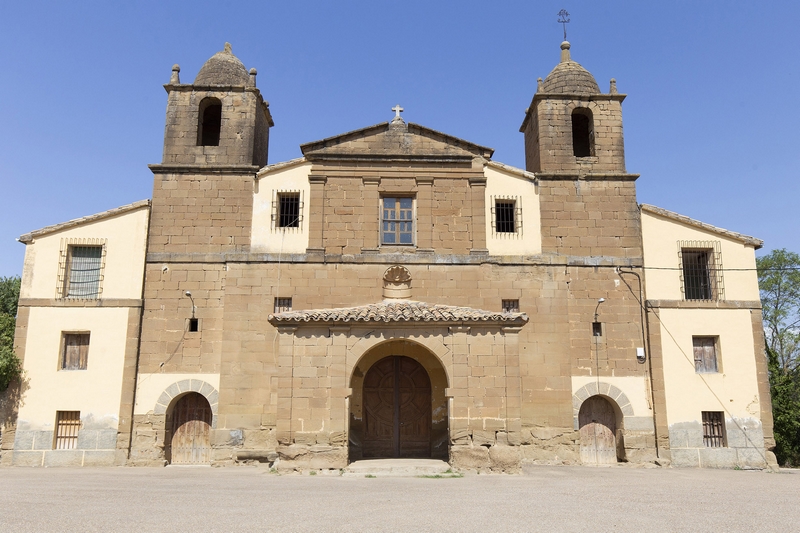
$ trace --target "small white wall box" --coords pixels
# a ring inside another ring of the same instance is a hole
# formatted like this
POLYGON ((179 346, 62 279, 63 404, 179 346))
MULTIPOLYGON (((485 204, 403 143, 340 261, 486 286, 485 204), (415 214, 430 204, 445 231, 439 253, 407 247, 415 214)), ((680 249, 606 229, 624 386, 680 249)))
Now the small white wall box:
POLYGON ((636 349, 636 353, 637 361, 640 363, 644 363, 646 359, 645 355, 645 351, 643 347, 637 347, 636 349))

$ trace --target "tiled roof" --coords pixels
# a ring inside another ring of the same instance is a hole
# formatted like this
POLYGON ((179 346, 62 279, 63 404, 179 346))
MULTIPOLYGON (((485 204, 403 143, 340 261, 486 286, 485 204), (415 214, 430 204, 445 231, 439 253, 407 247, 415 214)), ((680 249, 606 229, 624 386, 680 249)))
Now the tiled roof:
POLYGON ((26 244, 30 243, 35 238, 55 232, 84 224, 98 221, 107 218, 120 215, 137 209, 150 206, 150 200, 146 199, 96 214, 45 227, 25 234, 19 237, 19 241, 26 244))
POLYGON ((641 204, 640 207, 642 211, 651 213, 683 223, 690 226, 726 237, 740 242, 747 245, 751 245, 756 249, 760 249, 763 245, 763 241, 754 237, 731 231, 708 224, 674 212, 648 204, 641 204))
POLYGON ((507 313, 455 306, 441 305, 433 305, 422 302, 403 300, 385 300, 378 303, 355 307, 330 309, 320 309, 301 311, 292 311, 269 315, 268 320, 273 323, 300 322, 506 322, 526 323, 529 319, 525 313, 507 313))

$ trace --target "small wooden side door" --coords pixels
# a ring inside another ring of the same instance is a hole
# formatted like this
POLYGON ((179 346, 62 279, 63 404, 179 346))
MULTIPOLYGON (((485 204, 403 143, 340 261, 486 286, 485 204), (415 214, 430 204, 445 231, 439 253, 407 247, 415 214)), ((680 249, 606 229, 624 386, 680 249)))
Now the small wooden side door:
POLYGON ((616 439, 616 416, 610 402, 599 396, 593 396, 586 400, 581 407, 579 414, 580 438, 580 452, 582 464, 613 464, 617 462, 616 439))
POLYGON ((210 432, 212 417, 211 410, 207 400, 198 393, 192 392, 180 398, 173 409, 172 420, 172 431, 170 460, 171 464, 193 465, 210 463, 210 432))

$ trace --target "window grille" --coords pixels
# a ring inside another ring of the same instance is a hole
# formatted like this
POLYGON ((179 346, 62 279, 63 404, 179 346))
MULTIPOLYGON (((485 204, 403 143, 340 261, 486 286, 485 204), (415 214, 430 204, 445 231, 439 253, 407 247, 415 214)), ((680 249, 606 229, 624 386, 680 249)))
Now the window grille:
POLYGON ((491 220, 493 235, 501 237, 514 237, 522 235, 522 215, 521 198, 514 196, 491 196, 491 220))
POLYGON ((276 297, 274 300, 274 313, 278 313, 287 312, 292 310, 292 297, 276 297))
POLYGON ((693 348, 696 373, 714 373, 718 372, 717 356, 716 351, 716 337, 693 337, 693 348))
POLYGON ((686 300, 724 300, 723 268, 719 241, 678 241, 678 248, 680 271, 681 290, 686 300))
POLYGON ((383 198, 382 219, 382 244, 387 245, 413 245, 413 198, 409 197, 402 197, 398 198, 388 197, 383 198))
POLYGON ((703 433, 704 446, 712 448, 725 447, 724 437, 723 412, 710 412, 702 411, 703 433))
POLYGON ((78 435, 81 423, 80 416, 80 411, 57 411, 56 416, 56 429, 54 439, 54 444, 53 448, 57 450, 63 450, 76 449, 77 445, 78 435))
POLYGON ((502 299, 502 311, 505 313, 516 313, 520 311, 519 303, 519 299, 502 299))
POLYGON ((90 340, 90 333, 63 333, 63 344, 61 362, 61 370, 86 370, 88 361, 88 352, 90 340))
POLYGON ((62 239, 57 284, 57 298, 91 299, 101 298, 102 290, 103 273, 106 253, 106 239, 62 239))
POLYGON ((302 192, 298 191, 276 191, 273 198, 272 209, 272 224, 274 229, 301 229, 303 217, 303 205, 302 192))

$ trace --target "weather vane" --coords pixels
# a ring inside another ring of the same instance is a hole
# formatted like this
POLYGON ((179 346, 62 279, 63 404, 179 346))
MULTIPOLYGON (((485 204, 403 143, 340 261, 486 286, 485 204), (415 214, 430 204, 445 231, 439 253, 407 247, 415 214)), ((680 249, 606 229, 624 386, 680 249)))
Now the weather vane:
POLYGON ((562 23, 564 30, 564 41, 568 40, 567 39, 566 28, 566 23, 570 23, 569 14, 565 9, 561 9, 558 14, 559 18, 557 22, 562 23))

